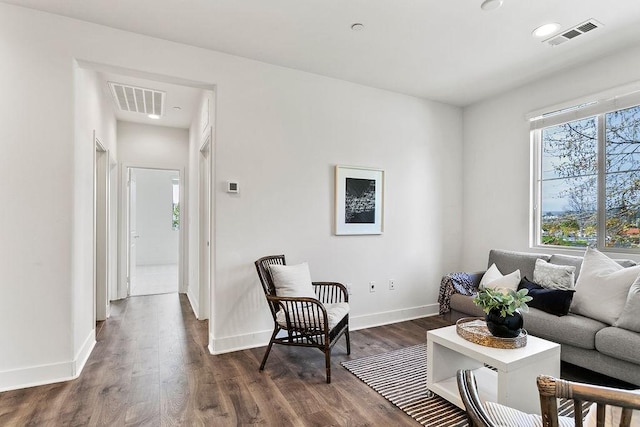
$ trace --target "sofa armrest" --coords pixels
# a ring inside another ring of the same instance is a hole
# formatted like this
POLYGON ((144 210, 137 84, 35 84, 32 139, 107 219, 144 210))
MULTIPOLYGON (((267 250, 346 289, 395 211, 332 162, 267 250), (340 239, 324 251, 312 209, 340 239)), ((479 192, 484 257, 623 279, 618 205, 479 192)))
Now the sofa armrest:
POLYGON ((443 276, 441 281, 438 299, 439 307, 439 314, 444 314, 450 311, 450 301, 451 295, 455 294, 472 295, 477 292, 478 286, 484 273, 485 272, 463 273, 451 273, 443 276))

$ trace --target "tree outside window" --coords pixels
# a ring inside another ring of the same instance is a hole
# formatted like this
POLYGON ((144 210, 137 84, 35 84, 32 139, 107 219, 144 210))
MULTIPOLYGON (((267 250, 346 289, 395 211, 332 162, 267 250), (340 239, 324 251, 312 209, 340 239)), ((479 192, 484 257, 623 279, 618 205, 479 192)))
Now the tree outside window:
POLYGON ((539 131, 541 144, 539 179, 540 187, 539 233, 540 239, 539 244, 567 246, 602 246, 612 248, 640 248, 640 105, 543 128, 539 131))

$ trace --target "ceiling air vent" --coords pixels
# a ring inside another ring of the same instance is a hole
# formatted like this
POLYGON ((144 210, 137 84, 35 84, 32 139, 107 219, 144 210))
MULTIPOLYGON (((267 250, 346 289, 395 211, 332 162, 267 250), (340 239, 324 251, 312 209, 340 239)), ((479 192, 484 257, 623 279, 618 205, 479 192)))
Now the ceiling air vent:
POLYGON ((602 24, 595 20, 591 19, 572 28, 550 38, 544 41, 552 46, 556 46, 573 39, 588 32, 603 26, 602 24))
POLYGON ((112 82, 108 83, 117 106, 123 111, 146 114, 147 115, 151 114, 161 116, 163 116, 165 92, 156 90, 138 87, 112 82))

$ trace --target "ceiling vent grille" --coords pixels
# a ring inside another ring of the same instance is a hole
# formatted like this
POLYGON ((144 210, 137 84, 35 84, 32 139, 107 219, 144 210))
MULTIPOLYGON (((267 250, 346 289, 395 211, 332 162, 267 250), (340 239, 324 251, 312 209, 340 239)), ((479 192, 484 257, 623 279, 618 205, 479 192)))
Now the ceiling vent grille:
POLYGON ((161 91, 111 82, 107 82, 110 88, 116 104, 121 111, 140 113, 148 115, 153 114, 153 115, 162 116, 164 111, 164 100, 166 93, 161 91))
POLYGON ((602 24, 595 20, 591 19, 572 28, 558 35, 556 35, 544 41, 545 42, 552 46, 556 46, 573 39, 586 33, 593 30, 603 26, 602 24))

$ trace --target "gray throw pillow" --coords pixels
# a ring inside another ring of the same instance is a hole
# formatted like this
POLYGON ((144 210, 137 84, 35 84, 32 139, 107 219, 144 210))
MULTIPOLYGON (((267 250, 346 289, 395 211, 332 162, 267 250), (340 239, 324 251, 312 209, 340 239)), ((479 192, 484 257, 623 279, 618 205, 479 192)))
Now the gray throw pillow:
POLYGON ((629 291, 626 303, 620 316, 614 326, 640 333, 640 276, 634 282, 629 291))
POLYGON ((567 265, 558 265, 552 264, 541 259, 536 260, 533 278, 533 281, 545 288, 549 289, 572 290, 575 288, 575 274, 576 267, 567 265))

